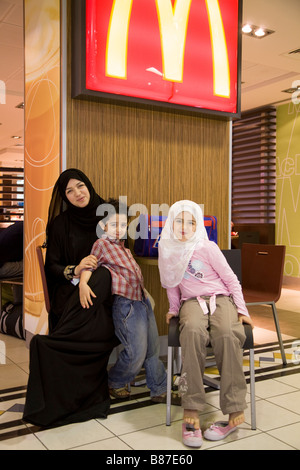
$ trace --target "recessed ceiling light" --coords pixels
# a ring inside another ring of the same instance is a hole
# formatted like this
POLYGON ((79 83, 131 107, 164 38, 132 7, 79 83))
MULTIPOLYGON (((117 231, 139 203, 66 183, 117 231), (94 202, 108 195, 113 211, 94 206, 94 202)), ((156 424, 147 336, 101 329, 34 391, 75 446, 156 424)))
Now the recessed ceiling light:
POLYGON ((248 24, 245 24, 242 28, 242 32, 246 34, 251 33, 252 31, 252 26, 248 24))
POLYGON ((282 92, 291 94, 300 90, 300 85, 296 87, 287 88, 289 89, 282 90, 282 92))
POLYGON ((265 36, 266 33, 265 30, 261 29, 263 28, 257 28, 259 29, 255 30, 254 34, 259 37, 265 36))
POLYGON ((275 32, 274 30, 270 30, 265 28, 249 24, 249 23, 245 24, 244 24, 242 28, 242 31, 245 35, 253 37, 260 39, 269 35, 275 32))

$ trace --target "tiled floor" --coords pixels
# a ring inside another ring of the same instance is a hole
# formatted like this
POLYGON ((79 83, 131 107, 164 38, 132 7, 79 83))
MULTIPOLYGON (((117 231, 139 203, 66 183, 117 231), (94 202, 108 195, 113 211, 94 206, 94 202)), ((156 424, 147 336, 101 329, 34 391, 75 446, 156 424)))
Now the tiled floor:
MULTIPOLYGON (((116 457, 121 450, 177 451, 196 452, 182 445, 181 438, 182 409, 178 406, 172 406, 172 419, 171 426, 165 426, 166 405, 150 403, 148 391, 142 387, 132 387, 133 400, 123 403, 113 402, 110 414, 106 420, 95 419, 84 423, 79 423, 47 430, 42 430, 22 422, 22 406, 25 400, 28 371, 28 352, 24 341, 0 334, 0 450, 61 450, 65 449, 84 450, 101 450, 114 451, 116 457)), ((256 379, 255 387, 257 426, 255 431, 250 428, 250 409, 246 409, 246 422, 235 432, 222 441, 216 442, 204 441, 201 450, 300 450, 300 366, 297 362, 294 352, 300 348, 300 324, 299 291, 285 289, 280 300, 280 308, 290 311, 294 319, 297 315, 298 332, 295 328, 295 334, 283 334, 284 343, 288 361, 288 365, 283 368, 276 340, 276 335, 259 322, 259 317, 255 317, 256 328, 253 333, 257 344, 255 351, 256 379)), ((207 407, 201 415, 202 428, 219 419, 224 419, 218 404, 219 391, 207 388, 207 407)), ((248 379, 247 357, 245 355, 245 374, 248 379)), ((284 326, 281 331, 285 333, 284 326)))

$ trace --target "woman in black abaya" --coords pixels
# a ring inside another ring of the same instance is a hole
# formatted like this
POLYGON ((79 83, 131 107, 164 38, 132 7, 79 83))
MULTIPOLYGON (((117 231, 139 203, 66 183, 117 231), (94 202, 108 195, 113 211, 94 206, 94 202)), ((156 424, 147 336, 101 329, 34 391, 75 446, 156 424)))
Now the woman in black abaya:
POLYGON ((82 309, 79 300, 78 277, 82 268, 95 267, 95 259, 89 254, 92 246, 97 238, 96 227, 100 217, 96 216, 96 208, 104 201, 96 193, 91 183, 84 173, 76 169, 69 169, 62 173, 55 184, 49 208, 49 215, 47 229, 47 250, 45 267, 51 306, 49 317, 49 335, 35 335, 30 342, 30 371, 23 420, 42 426, 53 426, 88 420, 94 418, 105 418, 109 410, 110 402, 107 380, 107 367, 109 356, 118 342, 115 336, 111 312, 111 280, 109 271, 101 266, 93 272, 89 283, 96 296, 90 309, 82 309))

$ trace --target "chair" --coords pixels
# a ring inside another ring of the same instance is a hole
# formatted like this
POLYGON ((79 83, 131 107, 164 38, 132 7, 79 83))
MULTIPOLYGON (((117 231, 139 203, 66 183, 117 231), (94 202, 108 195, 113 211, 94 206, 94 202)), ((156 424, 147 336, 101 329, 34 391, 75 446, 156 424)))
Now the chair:
POLYGON ((287 364, 279 323, 276 306, 276 303, 279 299, 281 294, 285 253, 286 247, 283 245, 273 245, 251 244, 244 243, 241 250, 242 256, 242 288, 245 301, 247 305, 262 305, 266 304, 271 306, 280 348, 283 364, 287 364))
POLYGON ((239 248, 241 249, 243 244, 246 243, 259 243, 260 237, 259 232, 255 231, 239 231, 239 239, 238 237, 239 244, 239 248))
MULTIPOLYGON (((179 353, 177 360, 180 367, 181 361, 179 334, 179 317, 172 317, 169 322, 168 335, 167 373, 167 396, 166 425, 171 425, 171 397, 173 374, 173 362, 175 347, 179 353)), ((246 339, 243 348, 245 350, 249 350, 249 361, 250 383, 251 422, 251 429, 256 430, 255 390, 255 379, 254 356, 254 345, 252 328, 249 324, 244 324, 246 339)), ((232 269, 236 274, 239 280, 241 279, 241 254, 240 250, 223 250, 223 253, 232 269)), ((204 383, 215 388, 220 388, 216 381, 204 375, 204 383)))
POLYGON ((50 303, 46 278, 44 266, 43 246, 37 246, 36 249, 37 255, 40 271, 42 281, 45 303, 46 310, 49 314, 50 310, 50 303))

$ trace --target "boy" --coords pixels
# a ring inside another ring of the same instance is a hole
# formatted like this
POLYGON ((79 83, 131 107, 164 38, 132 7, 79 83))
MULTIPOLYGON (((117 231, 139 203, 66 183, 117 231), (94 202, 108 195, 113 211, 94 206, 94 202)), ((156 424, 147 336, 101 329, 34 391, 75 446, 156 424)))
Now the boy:
MULTIPOLYGON (((126 385, 131 382, 143 367, 145 368, 147 385, 150 390, 151 399, 156 402, 161 402, 165 400, 166 392, 166 372, 162 363, 159 359, 159 338, 154 314, 149 300, 144 289, 144 282, 141 270, 129 250, 124 245, 124 239, 127 229, 127 207, 121 204, 116 200, 110 199, 104 207, 108 215, 100 222, 100 226, 104 233, 93 245, 91 254, 97 257, 98 266, 102 265, 110 271, 112 280, 112 293, 114 297, 112 312, 116 335, 124 347, 115 364, 108 372, 108 381, 111 396, 118 398, 127 398, 130 394, 126 385)), ((87 283, 91 275, 91 270, 81 271, 79 287, 81 304, 83 308, 89 308, 95 295, 87 283)))

